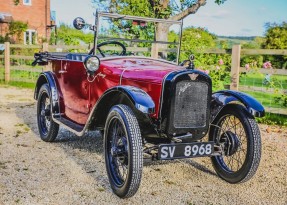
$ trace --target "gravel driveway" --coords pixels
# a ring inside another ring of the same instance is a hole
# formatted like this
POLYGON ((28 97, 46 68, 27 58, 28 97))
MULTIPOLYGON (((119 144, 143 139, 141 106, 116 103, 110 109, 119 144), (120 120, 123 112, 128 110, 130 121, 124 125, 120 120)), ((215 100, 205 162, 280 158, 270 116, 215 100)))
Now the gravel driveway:
POLYGON ((102 136, 97 132, 89 133, 85 136, 80 138, 62 128, 56 143, 45 143, 39 139, 36 123, 36 108, 32 90, 0 86, 0 204, 114 204, 287 204, 287 128, 271 127, 260 125, 263 143, 262 158, 258 172, 251 180, 243 184, 230 185, 219 178, 215 173, 208 158, 179 160, 160 162, 145 162, 142 182, 138 193, 130 199, 120 199, 112 193, 107 178, 103 156, 102 143, 102 136))

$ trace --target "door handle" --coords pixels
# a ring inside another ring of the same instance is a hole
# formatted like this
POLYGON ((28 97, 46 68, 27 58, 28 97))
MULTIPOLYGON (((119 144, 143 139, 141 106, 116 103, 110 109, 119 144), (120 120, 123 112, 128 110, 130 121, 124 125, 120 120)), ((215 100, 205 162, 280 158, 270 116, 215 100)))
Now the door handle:
POLYGON ((68 72, 64 70, 60 70, 59 73, 61 74, 66 73, 68 72))

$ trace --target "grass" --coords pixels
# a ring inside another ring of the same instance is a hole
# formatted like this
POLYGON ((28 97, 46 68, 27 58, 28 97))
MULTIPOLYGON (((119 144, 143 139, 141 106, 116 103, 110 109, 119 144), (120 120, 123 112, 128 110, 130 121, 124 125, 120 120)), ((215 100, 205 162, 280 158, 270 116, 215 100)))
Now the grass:
MULTIPOLYGON (((10 79, 11 81, 7 84, 9 85, 18 87, 23 88, 34 88, 35 86, 35 84, 40 73, 38 72, 33 72, 33 70, 39 70, 39 68, 28 67, 26 71, 14 70, 12 69, 10 73, 10 79)), ((5 72, 4 68, 0 68, 0 84, 5 84, 4 79, 5 79, 5 75, 4 74, 5 72)), ((25 67, 27 67, 26 65, 25 67)))
POLYGON ((0 86, 5 86, 9 87, 10 86, 14 86, 19 88, 23 88, 34 89, 36 84, 36 80, 35 83, 27 82, 22 82, 12 81, 8 83, 5 83, 2 79, 2 82, 0 79, 0 86))
POLYGON ((287 108, 279 104, 275 103, 274 98, 279 96, 278 94, 262 92, 250 91, 244 91, 244 93, 246 93, 250 95, 256 99, 261 103, 263 104, 263 106, 275 108, 286 108, 287 110, 287 108))
MULTIPOLYGON (((265 75, 263 74, 258 73, 256 74, 252 74, 242 75, 240 78, 240 85, 247 86, 251 86, 262 87, 267 89, 269 86, 263 84, 265 77, 265 75)), ((274 81, 275 85, 280 88, 285 89, 287 89, 287 77, 282 75, 272 75, 271 78, 272 81, 274 81)))
POLYGON ((256 120, 259 124, 260 123, 271 125, 276 125, 285 126, 286 128, 287 124, 287 117, 286 115, 282 115, 270 113, 266 113, 266 115, 264 117, 260 118, 256 118, 256 120))

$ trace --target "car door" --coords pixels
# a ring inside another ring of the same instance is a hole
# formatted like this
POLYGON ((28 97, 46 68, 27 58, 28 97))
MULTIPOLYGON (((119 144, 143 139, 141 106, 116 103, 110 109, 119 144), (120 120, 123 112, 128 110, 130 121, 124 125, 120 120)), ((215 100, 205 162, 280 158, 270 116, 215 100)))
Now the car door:
POLYGON ((65 109, 64 113, 66 118, 77 123, 81 124, 85 124, 88 118, 90 111, 90 105, 89 101, 90 93, 90 84, 87 80, 87 75, 82 61, 76 60, 62 60, 61 64, 61 68, 58 72, 59 79, 59 83, 61 87, 65 109))

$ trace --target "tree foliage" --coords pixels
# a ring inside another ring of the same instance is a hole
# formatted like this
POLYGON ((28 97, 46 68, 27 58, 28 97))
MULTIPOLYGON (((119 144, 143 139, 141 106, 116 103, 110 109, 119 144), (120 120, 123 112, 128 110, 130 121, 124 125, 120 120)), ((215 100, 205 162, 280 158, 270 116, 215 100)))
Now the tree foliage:
MULTIPOLYGON (((182 0, 178 1, 174 0, 92 0, 92 3, 94 3, 100 8, 110 12, 122 14, 140 16, 144 16, 158 18, 162 18, 176 20, 180 20, 184 18, 190 14, 196 13, 198 9, 206 4, 206 0, 182 0)), ((215 0, 214 3, 221 4, 227 0, 215 0)))
POLYGON ((94 37, 92 33, 87 33, 87 34, 82 31, 72 28, 67 25, 63 24, 61 24, 59 28, 57 30, 57 39, 64 42, 64 44, 69 45, 79 45, 81 41, 88 44, 89 43, 93 42, 93 39, 94 37))
MULTIPOLYGON (((246 64, 252 65, 251 67, 255 68, 260 67, 262 67, 264 60, 264 59, 262 55, 242 55, 241 58, 241 66, 244 67, 245 67, 246 64)), ((243 43, 241 46, 242 49, 260 49, 264 41, 264 38, 262 37, 257 37, 253 40, 248 42, 243 43)))
POLYGON ((200 50, 203 50, 208 48, 212 48, 216 46, 216 41, 215 43, 216 38, 217 37, 206 30, 207 29, 201 28, 189 27, 183 30, 182 39, 182 45, 181 49, 183 53, 182 54, 183 59, 188 59, 188 57, 190 54, 200 50))
MULTIPOLYGON (((287 49, 287 22, 283 22, 281 23, 270 23, 266 24, 265 42, 263 42, 262 47, 266 49, 287 49)), ((267 61, 271 61, 274 67, 277 68, 287 68, 287 57, 285 56, 266 56, 265 59, 267 61)))
POLYGON ((267 30, 266 29, 265 37, 266 41, 263 44, 263 48, 270 49, 287 49, 287 22, 283 22, 280 24, 276 23, 270 24, 269 22, 266 26, 267 30))

